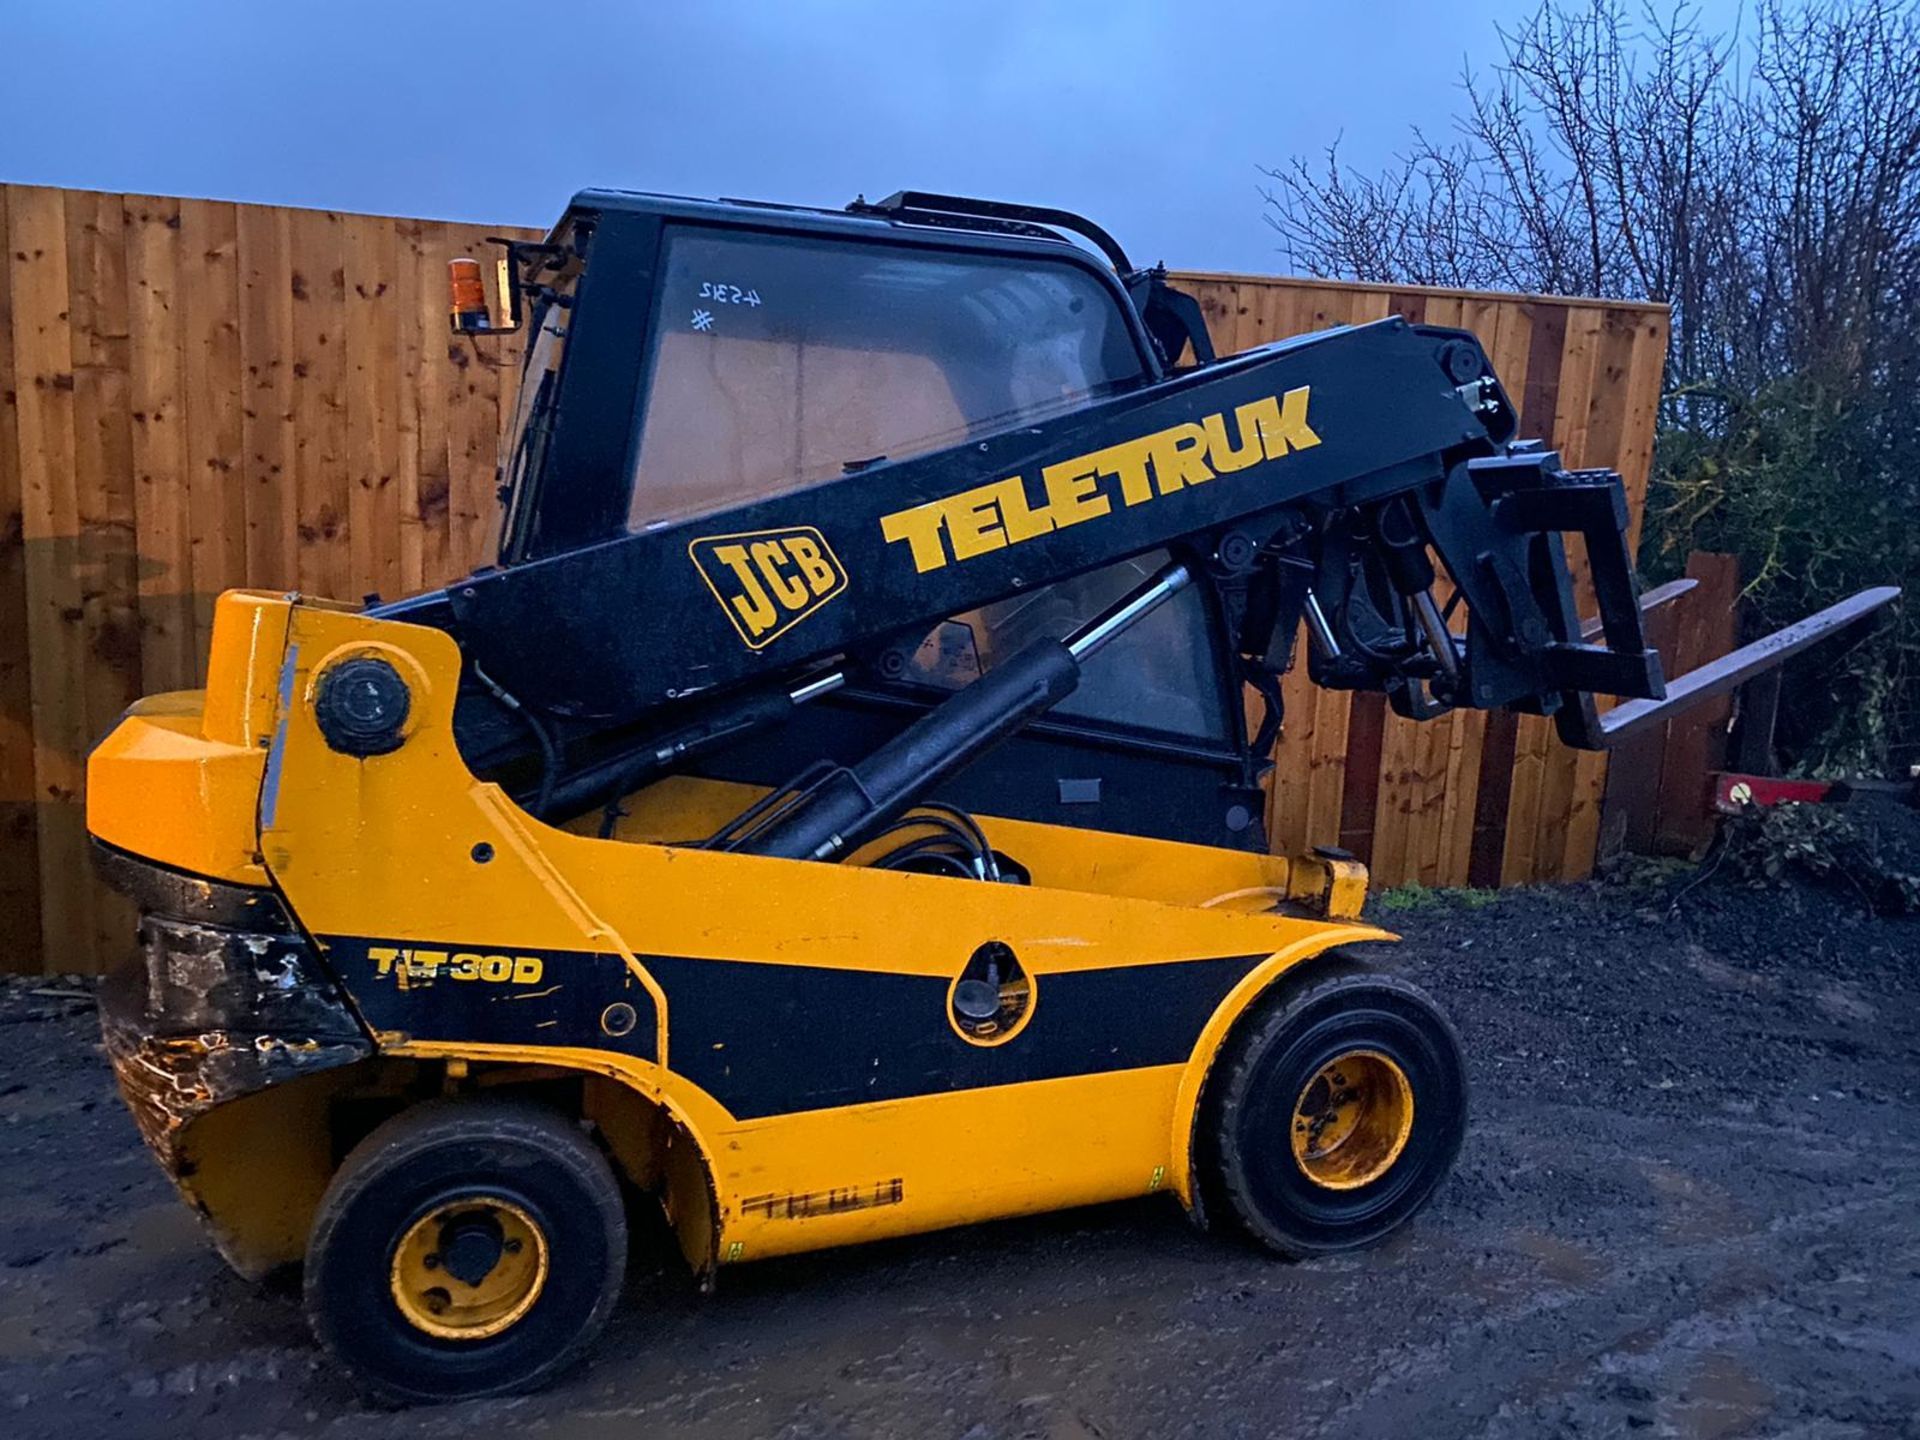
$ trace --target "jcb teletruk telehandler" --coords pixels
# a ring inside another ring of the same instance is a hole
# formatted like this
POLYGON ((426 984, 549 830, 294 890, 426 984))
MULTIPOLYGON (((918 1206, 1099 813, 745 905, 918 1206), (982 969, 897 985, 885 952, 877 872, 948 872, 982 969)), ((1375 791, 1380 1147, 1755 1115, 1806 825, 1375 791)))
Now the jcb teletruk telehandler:
MULTIPOLYGON (((365 606, 253 591, 219 599, 206 690, 140 702, 91 757, 88 818, 106 874, 140 905, 140 958, 102 996, 107 1040, 125 1095, 149 1144, 242 1273, 300 1261, 319 1337, 375 1393, 403 1400, 499 1393, 540 1384, 584 1348, 614 1305, 627 1252, 626 1195, 656 1196, 697 1275, 740 1261, 1159 1191, 1292 1257, 1373 1243, 1429 1198, 1461 1144, 1465 1098, 1460 1046, 1428 998, 1340 948, 1393 938, 1359 920, 1365 871, 1343 853, 1267 854, 1260 789, 1297 631, 1318 684, 1383 691, 1409 717, 1470 705, 1552 714, 1571 743, 1598 744, 1594 693, 1658 698, 1663 679, 1642 639, 1620 480, 1517 440, 1515 411, 1473 334, 1383 319, 1216 359, 1196 304, 1070 213, 911 193, 837 212, 585 192, 541 244, 512 243, 501 272, 529 335, 518 407, 503 448, 502 525, 492 561, 441 591, 365 606), (1583 536, 1603 630, 1583 641, 1562 540, 1583 536)), ((490 329, 489 307, 469 261, 455 271, 454 327, 490 329)))

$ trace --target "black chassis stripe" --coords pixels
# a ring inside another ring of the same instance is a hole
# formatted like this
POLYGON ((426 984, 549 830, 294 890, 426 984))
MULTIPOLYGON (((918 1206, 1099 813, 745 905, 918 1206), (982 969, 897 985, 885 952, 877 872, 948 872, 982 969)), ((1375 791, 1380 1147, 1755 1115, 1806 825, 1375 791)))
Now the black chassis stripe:
POLYGON ((647 962, 668 996, 673 1066, 742 1119, 1183 1062, 1220 1000, 1264 955, 1237 956, 1043 974, 1034 978, 1033 1017, 1019 1034, 1001 1046, 985 1047, 962 1040, 947 1020, 948 977, 651 956, 647 962))
POLYGON ((321 936, 325 957, 371 1029, 401 1032, 420 1041, 585 1047, 658 1061, 658 1020, 653 998, 616 953, 509 947, 486 943, 399 941, 353 936, 321 936), (384 975, 370 951, 380 947, 433 952, 538 958, 542 977, 530 983, 454 979, 445 965, 431 978, 410 978, 403 988, 392 968, 384 975), (631 1021, 624 1011, 608 1012, 621 1003, 632 1009, 631 1021))
MULTIPOLYGON (((997 1047, 962 1040, 947 1020, 948 977, 660 955, 639 957, 668 997, 670 1068, 707 1092, 737 1118, 750 1119, 957 1091, 1183 1063, 1208 1019, 1233 987, 1265 957, 1265 952, 1036 975, 1032 1019, 1016 1037, 997 1047)), ((359 937, 327 937, 327 955, 371 1026, 424 1040, 593 1048, 655 1060, 655 1017, 649 995, 615 954, 514 948, 544 960, 542 981, 525 987, 441 978, 400 988, 391 975, 378 976, 368 948, 385 942, 359 937), (621 1000, 634 1007, 638 1024, 625 1036, 611 1037, 601 1025, 605 1008, 621 1000)), ((490 953, 498 946, 416 942, 411 948, 490 953)))

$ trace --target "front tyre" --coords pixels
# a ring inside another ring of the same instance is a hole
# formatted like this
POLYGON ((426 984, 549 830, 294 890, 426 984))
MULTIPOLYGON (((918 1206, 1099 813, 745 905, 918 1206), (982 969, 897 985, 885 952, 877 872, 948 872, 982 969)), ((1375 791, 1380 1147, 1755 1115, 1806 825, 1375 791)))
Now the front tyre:
POLYGON ((310 1235, 305 1276, 305 1306, 317 1337, 373 1399, 404 1405, 516 1393, 541 1387, 579 1356, 602 1328, 617 1298, 626 1262, 627 1234, 621 1195, 610 1165, 576 1125, 536 1105, 491 1099, 425 1103, 390 1120, 354 1149, 326 1191, 310 1235))
POLYGON ((1302 1257, 1356 1249, 1377 1242, 1419 1210, 1449 1171, 1465 1133, 1466 1073, 1459 1041, 1443 1013, 1420 989, 1395 977, 1341 964, 1285 990, 1232 1041, 1212 1089, 1209 1137, 1217 1184, 1239 1220, 1257 1240, 1284 1256, 1302 1257))

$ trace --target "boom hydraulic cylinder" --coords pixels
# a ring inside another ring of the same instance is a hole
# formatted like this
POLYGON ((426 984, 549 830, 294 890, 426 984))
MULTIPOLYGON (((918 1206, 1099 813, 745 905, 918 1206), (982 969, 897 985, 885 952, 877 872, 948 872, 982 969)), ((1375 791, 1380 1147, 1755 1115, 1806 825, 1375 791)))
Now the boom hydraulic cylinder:
POLYGON ((1191 572, 1176 562, 1063 640, 1036 639, 952 696, 855 766, 833 769, 808 788, 789 787, 792 799, 730 841, 730 848, 749 853, 795 859, 836 860, 859 848, 950 776, 1071 694, 1080 681, 1082 665, 1103 647, 1191 583, 1191 572))

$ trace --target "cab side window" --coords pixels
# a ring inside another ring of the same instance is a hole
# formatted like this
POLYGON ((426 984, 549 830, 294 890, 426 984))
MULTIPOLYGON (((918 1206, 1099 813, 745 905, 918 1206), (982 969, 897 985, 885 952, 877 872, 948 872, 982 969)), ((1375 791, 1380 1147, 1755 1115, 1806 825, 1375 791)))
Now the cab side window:
POLYGON ((629 528, 636 531, 824 482, 878 459, 903 459, 1065 410, 1138 381, 1145 370, 1113 293, 1077 265, 888 244, 681 227, 668 235, 656 314, 657 338, 642 403, 642 432, 629 509, 629 528))
MULTIPOLYGON (((1213 745, 1232 744, 1221 673, 1205 599, 1197 587, 1188 587, 1133 626, 1087 662, 1078 688, 1049 712, 1051 717, 1070 717, 1125 731, 1136 731, 1213 745)), ((1137 588, 1167 563, 1167 554, 1155 551, 1019 597, 958 615, 933 627, 909 661, 906 682, 944 690, 960 689, 1037 637, 1062 638, 1137 588)))

